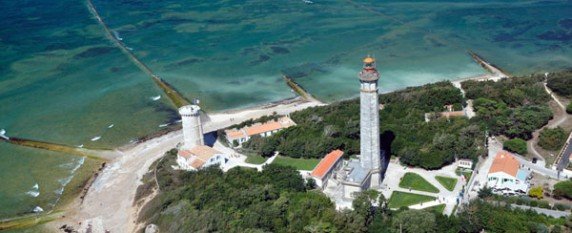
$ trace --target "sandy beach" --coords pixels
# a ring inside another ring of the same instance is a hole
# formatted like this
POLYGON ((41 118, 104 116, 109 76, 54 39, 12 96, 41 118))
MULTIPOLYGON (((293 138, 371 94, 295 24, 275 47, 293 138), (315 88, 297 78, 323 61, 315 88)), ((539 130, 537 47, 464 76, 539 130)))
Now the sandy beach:
MULTIPOLYGON (((107 163, 106 167, 100 172, 88 189, 82 201, 78 196, 72 203, 62 208, 66 211, 65 217, 46 224, 49 230, 62 231, 58 229, 65 224, 80 232, 134 232, 144 226, 136 222, 138 212, 142 205, 134 205, 134 199, 137 187, 141 184, 141 178, 149 169, 153 162, 163 156, 165 152, 177 146, 182 140, 182 132, 178 130, 143 142, 133 146, 118 150, 119 156, 107 163)), ((256 118, 275 113, 285 115, 295 111, 324 104, 316 102, 309 102, 298 100, 293 100, 240 110, 217 113, 208 116, 209 120, 203 124, 204 131, 209 132, 224 128, 229 126, 252 118, 256 118)), ((151 200, 151 196, 145 200, 151 200)))

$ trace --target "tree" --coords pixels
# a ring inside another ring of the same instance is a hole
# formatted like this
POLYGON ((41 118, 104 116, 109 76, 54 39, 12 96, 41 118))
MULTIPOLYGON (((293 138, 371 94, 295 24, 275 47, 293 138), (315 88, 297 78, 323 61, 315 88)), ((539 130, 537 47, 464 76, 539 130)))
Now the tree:
POLYGON ((506 141, 503 143, 503 147, 504 149, 518 154, 523 155, 527 153, 527 142, 519 138, 515 138, 506 141))
POLYGON ((487 198, 492 196, 493 195, 492 190, 493 189, 487 186, 484 187, 478 191, 478 197, 481 198, 487 198))
POLYGON ((567 136, 563 129, 561 127, 557 127, 552 129, 546 128, 541 131, 539 137, 538 145, 543 148, 549 150, 554 150, 552 151, 558 150, 563 146, 567 138, 567 136))
POLYGON ((568 114, 572 114, 572 102, 570 102, 566 107, 566 111, 568 114))
POLYGON ((572 180, 566 180, 568 181, 563 181, 559 182, 554 185, 553 195, 557 197, 564 197, 570 199, 572 199, 572 180))
POLYGON ((393 222, 392 227, 396 232, 415 233, 430 233, 435 232, 436 228, 436 220, 434 214, 423 210, 405 210, 396 216, 393 222))
POLYGON ((541 186, 537 186, 532 188, 529 190, 529 196, 534 198, 541 199, 543 198, 543 188, 541 186))
POLYGON ((305 186, 307 190, 311 190, 316 188, 317 186, 316 181, 312 178, 307 178, 306 181, 305 186))

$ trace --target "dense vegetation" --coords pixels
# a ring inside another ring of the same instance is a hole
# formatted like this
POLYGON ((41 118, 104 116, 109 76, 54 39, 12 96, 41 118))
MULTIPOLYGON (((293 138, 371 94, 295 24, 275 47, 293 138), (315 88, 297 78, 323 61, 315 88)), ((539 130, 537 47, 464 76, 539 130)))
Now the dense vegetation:
POLYGON ((541 131, 539 135, 539 138, 538 145, 543 148, 547 150, 560 150, 561 148, 564 144, 567 138, 567 134, 566 133, 562 128, 558 127, 552 129, 546 128, 541 131))
MULTIPOLYGON (((470 122, 467 118, 436 119, 427 124, 424 120, 424 114, 428 112, 440 112, 445 110, 443 106, 452 104, 456 110, 461 109, 464 101, 460 91, 448 82, 441 82, 420 87, 410 88, 401 91, 380 95, 380 103, 384 104, 384 108, 380 113, 380 128, 383 149, 391 154, 399 156, 401 161, 406 164, 431 169, 435 169, 452 162, 455 157, 475 159, 484 151, 478 146, 483 145, 484 134, 477 124, 470 122)), ((286 129, 268 138, 255 138, 244 144, 244 148, 266 156, 270 156, 277 150, 283 155, 296 158, 320 158, 335 148, 344 150, 346 156, 359 154, 359 100, 354 99, 325 106, 312 108, 292 113, 291 117, 299 125, 286 129)))
POLYGON ((170 167, 176 160, 175 154, 170 154, 158 164, 157 179, 161 190, 156 197, 144 206, 140 214, 140 221, 157 224, 161 232, 381 232, 480 232, 484 230, 488 232, 534 232, 538 229, 560 228, 565 220, 550 218, 527 211, 514 210, 481 202, 473 202, 456 217, 448 217, 429 210, 389 210, 386 198, 374 191, 367 191, 357 196, 353 203, 353 210, 336 211, 332 202, 323 194, 310 188, 295 169, 277 165, 269 165, 261 172, 249 169, 236 168, 224 173, 217 168, 209 168, 194 172, 173 171, 170 167), (380 207, 375 207, 373 203, 381 203, 380 207))
POLYGON ((547 86, 551 89, 556 93, 562 96, 568 97, 572 97, 572 70, 567 71, 559 72, 549 74, 547 80, 547 86))
POLYGON ((568 199, 572 199, 572 180, 566 180, 568 181, 563 181, 559 182, 554 185, 553 195, 557 197, 563 197, 568 199))
POLYGON ((503 149, 519 154, 523 155, 527 153, 527 142, 519 138, 515 138, 505 141, 503 144, 503 149))
POLYGON ((461 83, 466 92, 466 97, 474 100, 474 107, 477 114, 477 120, 494 135, 505 135, 511 138, 520 138, 526 140, 532 138, 532 132, 546 124, 552 117, 552 113, 547 104, 550 98, 545 91, 542 83, 543 75, 535 75, 526 77, 518 77, 503 79, 497 82, 489 81, 480 82, 474 81, 468 81, 461 83))

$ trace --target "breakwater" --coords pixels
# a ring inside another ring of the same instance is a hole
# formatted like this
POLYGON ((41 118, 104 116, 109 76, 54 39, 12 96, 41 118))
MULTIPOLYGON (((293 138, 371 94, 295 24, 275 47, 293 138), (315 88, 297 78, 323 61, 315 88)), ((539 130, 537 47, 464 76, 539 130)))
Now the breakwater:
POLYGON ((504 71, 497 67, 486 61, 480 56, 474 52, 469 50, 468 52, 471 57, 482 67, 494 75, 500 77, 508 77, 509 75, 504 71))
POLYGON ((308 101, 313 102, 317 102, 321 103, 320 101, 315 98, 307 91, 300 85, 291 78, 285 75, 283 75, 283 77, 286 83, 294 92, 305 100, 308 101))
POLYGON ((174 105, 178 108, 191 103, 179 93, 176 89, 161 78, 156 74, 146 65, 139 59, 136 56, 127 46, 116 37, 112 31, 103 20, 91 0, 87 0, 87 4, 88 8, 92 15, 96 18, 98 22, 103 28, 107 38, 111 40, 136 66, 150 77, 151 77, 154 82, 167 96, 174 105))
POLYGON ((62 144, 41 141, 14 137, 10 137, 9 140, 1 138, 0 137, 0 141, 4 141, 12 144, 26 147, 46 150, 68 154, 95 159, 104 160, 109 160, 114 158, 118 156, 118 153, 112 150, 104 148, 82 148, 70 146, 62 144))

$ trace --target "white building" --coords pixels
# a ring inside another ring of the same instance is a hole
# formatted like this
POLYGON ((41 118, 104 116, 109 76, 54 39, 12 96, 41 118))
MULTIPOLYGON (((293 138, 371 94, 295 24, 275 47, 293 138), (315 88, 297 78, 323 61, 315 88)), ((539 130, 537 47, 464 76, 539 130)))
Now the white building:
POLYGON ((334 150, 325 156, 313 170, 310 176, 315 180, 317 185, 322 189, 326 187, 331 177, 334 181, 336 178, 335 171, 339 169, 343 162, 342 157, 344 152, 340 150, 334 150))
POLYGON ((275 120, 270 121, 263 123, 258 123, 239 129, 224 130, 228 141, 232 146, 235 142, 239 145, 247 141, 252 137, 256 135, 263 137, 267 137, 283 129, 296 125, 289 117, 285 116, 275 120))
POLYGON ((460 159, 456 162, 458 163, 458 167, 466 169, 472 170, 473 165, 473 161, 468 159, 460 159))
POLYGON ((199 169, 211 166, 216 165, 223 167, 229 159, 228 156, 208 146, 203 145, 199 145, 189 149, 185 149, 179 150, 177 158, 177 162, 180 167, 185 170, 199 170, 199 169))
POLYGON ((204 145, 203 133, 202 124, 200 118, 200 107, 196 105, 187 105, 179 108, 179 113, 182 119, 183 133, 184 139, 183 148, 189 149, 195 146, 200 145, 204 145))
POLYGON ((521 168, 520 162, 512 155, 508 152, 504 151, 500 151, 496 156, 494 160, 487 176, 487 186, 493 189, 493 192, 500 194, 527 194, 529 187, 528 179, 531 172, 521 168))

